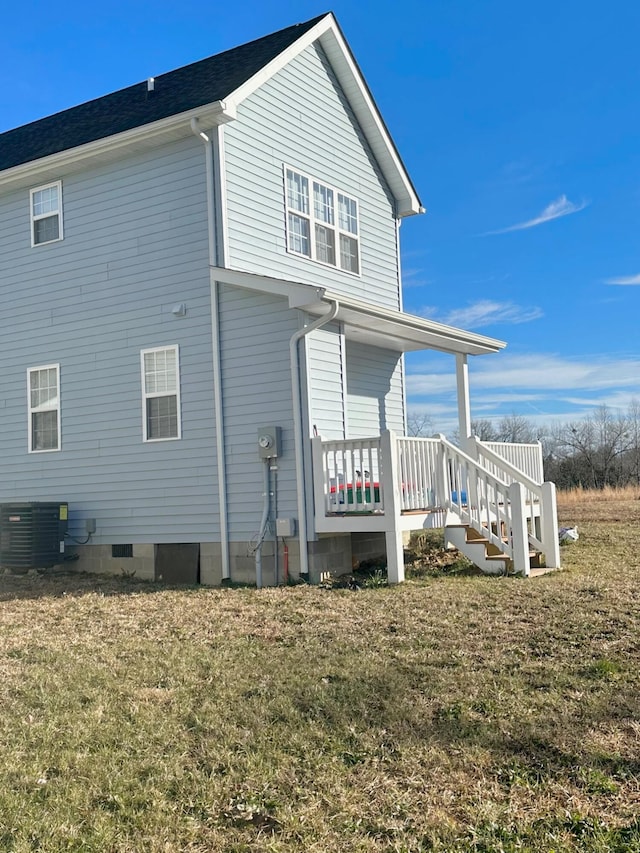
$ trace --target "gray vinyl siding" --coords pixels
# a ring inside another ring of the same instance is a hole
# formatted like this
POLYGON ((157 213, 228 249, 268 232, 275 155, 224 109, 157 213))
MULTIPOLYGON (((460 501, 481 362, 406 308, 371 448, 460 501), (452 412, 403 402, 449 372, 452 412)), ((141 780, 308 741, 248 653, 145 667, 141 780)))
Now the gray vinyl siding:
POLYGON ((405 431, 402 361, 400 353, 347 340, 346 346, 347 384, 347 426, 349 438, 367 437, 379 434, 382 430, 389 429, 403 435, 405 431))
POLYGON ((307 347, 306 351, 309 383, 308 392, 310 425, 316 427, 319 435, 326 439, 336 440, 345 438, 345 406, 343 381, 344 341, 338 325, 334 324, 317 330, 306 337, 307 347))
POLYGON ((263 484, 264 462, 258 458, 258 430, 264 426, 281 426, 282 452, 278 462, 277 504, 279 516, 297 517, 292 393, 289 348, 289 340, 299 327, 299 313, 288 308, 288 300, 222 285, 220 289, 219 311, 221 332, 222 380, 225 408, 226 477, 227 484, 229 536, 232 542, 249 540, 259 532, 263 503, 263 484))
POLYGON ((238 108, 238 119, 225 127, 230 261, 235 268, 328 287, 341 293, 387 307, 399 308, 399 298, 395 219, 392 199, 384 180, 324 54, 319 46, 312 45, 273 77, 238 108), (359 204, 361 265, 362 275, 358 277, 288 253, 286 245, 283 163, 356 198, 359 204))
POLYGON ((83 517, 97 518, 94 543, 204 541, 217 538, 218 522, 212 380, 211 327, 204 158, 201 142, 191 138, 79 172, 57 175, 63 182, 64 241, 30 248, 29 186, 0 195, 0 259, 3 318, 0 346, 3 368, 0 374, 0 428, 2 436, 0 463, 0 500, 69 500, 72 533, 84 535, 83 517), (140 349, 178 344, 180 355, 182 440, 143 443, 140 349), (28 453, 26 368, 60 363, 61 452, 28 453), (170 310, 178 301, 187 303, 187 316, 177 319, 170 310))

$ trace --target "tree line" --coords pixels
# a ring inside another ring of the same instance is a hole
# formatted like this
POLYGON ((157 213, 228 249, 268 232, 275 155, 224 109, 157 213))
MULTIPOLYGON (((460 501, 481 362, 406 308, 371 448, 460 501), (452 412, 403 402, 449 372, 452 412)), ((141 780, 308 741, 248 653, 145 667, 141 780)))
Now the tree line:
MULTIPOLYGON (((640 401, 633 399, 625 413, 616 412, 606 405, 600 405, 591 413, 577 420, 541 426, 521 415, 513 414, 496 420, 482 419, 472 421, 472 431, 480 440, 522 443, 540 442, 542 446, 545 479, 555 482, 558 488, 565 489, 580 487, 591 489, 640 485, 640 401)), ((409 411, 407 434, 417 436, 431 436, 434 431, 432 421, 428 415, 409 411)))

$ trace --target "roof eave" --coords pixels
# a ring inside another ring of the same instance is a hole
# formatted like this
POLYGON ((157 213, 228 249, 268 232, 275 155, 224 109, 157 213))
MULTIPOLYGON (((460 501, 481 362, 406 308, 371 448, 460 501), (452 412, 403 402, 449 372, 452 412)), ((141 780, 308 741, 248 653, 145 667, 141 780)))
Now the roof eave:
POLYGON ((32 182, 42 175, 49 173, 56 173, 69 164, 78 164, 107 152, 114 152, 122 148, 153 142, 158 137, 177 132, 181 135, 187 136, 191 134, 190 124, 191 118, 198 118, 203 126, 211 126, 228 123, 236 118, 235 107, 224 101, 217 101, 115 134, 109 135, 97 140, 23 163, 0 172, 0 186, 5 187, 28 180, 32 182))

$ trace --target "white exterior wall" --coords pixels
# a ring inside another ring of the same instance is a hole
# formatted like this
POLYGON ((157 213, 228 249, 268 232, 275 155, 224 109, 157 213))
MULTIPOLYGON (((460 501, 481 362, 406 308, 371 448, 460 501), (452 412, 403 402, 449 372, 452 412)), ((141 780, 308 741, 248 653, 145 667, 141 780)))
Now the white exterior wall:
POLYGON ((202 541, 218 535, 206 205, 202 143, 192 137, 139 155, 123 155, 116 161, 70 174, 59 174, 63 187, 64 241, 30 247, 29 185, 0 194, 0 288, 3 306, 0 388, 0 501, 68 500, 74 535, 84 537, 84 516, 98 520, 93 543, 202 541), (171 345, 180 347, 182 440, 143 443, 140 349, 171 345), (28 454, 26 368, 60 363, 62 451, 28 454), (170 310, 178 301, 187 303, 187 316, 177 319, 170 310))
MULTIPOLYGON (((238 111, 238 120, 225 127, 230 265, 248 271, 328 287, 333 291, 392 309, 400 309, 397 236, 393 199, 322 50, 315 45, 308 48, 242 104, 238 111), (288 165, 357 198, 359 204, 361 276, 355 276, 287 252, 283 166, 288 165)), ((403 373, 398 354, 374 348, 369 368, 354 344, 354 362, 351 367, 337 323, 313 333, 306 342, 305 352, 308 375, 308 434, 316 426, 320 434, 329 438, 343 438, 389 427, 404 432, 403 373), (354 389, 345 377, 352 373, 354 389)))
POLYGON ((278 514, 287 517, 297 517, 292 392, 289 351, 289 339, 299 327, 299 313, 288 308, 287 300, 224 285, 220 293, 220 312, 222 355, 222 381, 225 406, 225 432, 229 533, 231 541, 249 541, 259 530, 263 504, 263 463, 258 457, 258 430, 264 426, 280 426, 282 431, 282 454, 278 461, 278 514))
POLYGON ((339 324, 332 324, 312 332, 306 339, 306 357, 308 368, 308 379, 309 421, 311 432, 316 426, 318 434, 327 439, 337 440, 346 438, 346 408, 344 375, 345 371, 345 342, 339 324))
POLYGON ((405 421, 403 387, 403 362, 399 353, 347 340, 346 350, 347 354, 347 410, 348 438, 369 437, 378 434, 387 428, 401 435, 405 434, 405 421))

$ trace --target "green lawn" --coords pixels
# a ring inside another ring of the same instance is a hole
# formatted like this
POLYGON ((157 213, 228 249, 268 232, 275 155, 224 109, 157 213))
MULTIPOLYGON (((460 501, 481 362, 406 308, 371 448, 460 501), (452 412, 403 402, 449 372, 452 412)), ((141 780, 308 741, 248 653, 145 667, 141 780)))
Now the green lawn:
POLYGON ((416 853, 420 851, 608 851, 640 851, 640 555, 636 524, 593 520, 580 526, 580 542, 562 550, 566 571, 529 581, 443 572, 397 587, 350 590, 298 587, 276 590, 174 590, 131 581, 61 576, 0 577, 0 851, 265 851, 416 853))

